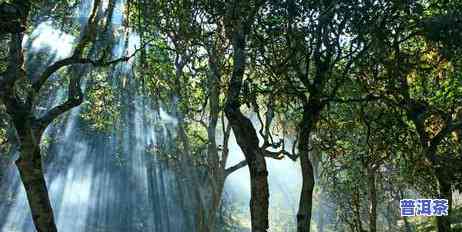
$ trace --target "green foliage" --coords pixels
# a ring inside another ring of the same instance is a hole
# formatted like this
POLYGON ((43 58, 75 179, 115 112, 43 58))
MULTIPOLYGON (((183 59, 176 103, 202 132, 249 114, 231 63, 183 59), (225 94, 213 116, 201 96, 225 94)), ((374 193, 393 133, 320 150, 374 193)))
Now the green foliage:
MULTIPOLYGON (((372 172, 375 176, 380 226, 385 228, 385 216, 397 222, 399 217, 390 212, 388 203, 398 209, 397 200, 404 195, 434 197, 438 195, 437 171, 445 171, 451 185, 456 189, 462 189, 461 133, 454 129, 443 136, 434 149, 437 162, 431 159, 428 144, 448 127, 462 121, 458 116, 462 102, 461 1, 361 1, 266 1, 256 13, 251 30, 245 35, 246 67, 238 99, 244 114, 260 116, 261 123, 270 128, 256 131, 261 135, 265 133, 281 137, 296 137, 301 127, 314 121, 312 138, 297 138, 310 141, 312 158, 315 169, 319 168, 317 192, 325 193, 327 200, 333 203, 337 219, 344 224, 338 228, 348 229, 358 213, 363 224, 367 224, 370 183, 367 178, 372 172), (322 112, 304 121, 303 113, 319 106, 322 112)), ((235 64, 233 58, 237 49, 235 42, 231 40, 238 20, 232 18, 226 10, 230 3, 226 1, 133 1, 123 10, 127 17, 123 23, 141 36, 141 41, 149 43, 138 57, 134 78, 124 76, 116 80, 108 80, 103 70, 97 70, 89 81, 81 113, 82 118, 90 128, 87 132, 110 132, 113 128, 129 126, 122 118, 124 112, 130 112, 132 102, 126 98, 135 92, 151 98, 158 111, 161 106, 178 121, 171 143, 162 147, 147 146, 145 152, 162 160, 176 162, 181 155, 190 155, 193 165, 199 168, 217 164, 210 163, 208 128, 215 110, 222 117, 226 94, 235 64), (217 105, 212 106, 212 97, 216 97, 217 105)), ((70 15, 79 8, 80 1, 42 1, 43 7, 34 7, 28 31, 47 19, 55 27, 71 35, 79 35, 79 26, 71 23, 70 15)), ((227 204, 227 209, 220 213, 223 218, 223 231, 241 231, 249 228, 250 222, 242 205, 227 204)), ((271 231, 275 232, 294 227, 291 213, 283 207, 284 198, 274 193, 271 198, 277 212, 271 215, 271 231)), ((70 73, 63 69, 43 88, 41 99, 67 96, 66 91, 60 88, 67 85, 70 73)), ((8 124, 0 107, 0 153, 8 152, 8 124)), ((420 231, 435 230, 434 221, 420 218, 410 222, 420 231)), ((28 80, 17 81, 17 95, 24 101, 30 84, 28 80)), ((122 167, 128 161, 119 146, 113 159, 122 167)), ((162 131, 164 122, 154 115, 147 115, 157 131, 162 131)), ((0 74, 6 70, 7 48, 0 51, 0 74)), ((44 137, 41 145, 44 155, 53 138, 44 137)), ((29 59, 44 61, 49 54, 42 52, 29 59)), ((255 1, 241 1, 236 7, 254 5, 255 1)), ((0 47, 7 47, 8 39, 0 38, 0 47)), ((460 211, 457 205, 453 217, 456 224, 460 211)), ((221 125, 213 129, 220 135, 224 134, 221 125)), ((37 108, 45 106, 46 102, 37 102, 37 108)), ((226 126, 225 116, 218 121, 226 126)), ((221 150, 218 159, 223 158, 221 150)))
POLYGON ((0 153, 3 154, 7 153, 8 149, 9 151, 7 143, 8 142, 6 132, 6 128, 0 128, 0 153))
POLYGON ((108 131, 114 127, 120 116, 120 102, 116 102, 116 93, 112 86, 108 82, 104 74, 99 74, 94 76, 92 85, 90 87, 87 91, 86 101, 84 102, 82 106, 84 109, 81 117, 89 123, 94 129, 102 131, 108 131))
MULTIPOLYGON (((0 156, 4 156, 4 155, 8 154, 9 151, 11 147, 11 143, 10 143, 8 135, 8 131, 10 128, 8 117, 5 112, 5 110, 1 104, 0 105, 0 156)), ((2 159, 1 157, 0 160, 2 159)))
POLYGON ((55 142, 53 138, 47 135, 44 135, 41 140, 40 145, 41 155, 44 157, 46 157, 48 153, 48 151, 52 143, 55 142))

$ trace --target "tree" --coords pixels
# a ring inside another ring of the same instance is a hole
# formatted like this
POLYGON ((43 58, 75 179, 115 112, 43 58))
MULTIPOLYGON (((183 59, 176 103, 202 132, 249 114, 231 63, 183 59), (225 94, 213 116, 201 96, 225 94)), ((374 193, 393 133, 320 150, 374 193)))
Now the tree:
MULTIPOLYGON (((381 83, 382 90, 376 89, 378 94, 388 102, 389 106, 401 109, 405 116, 404 120, 410 122, 410 127, 418 138, 421 155, 421 160, 427 163, 436 180, 439 198, 448 199, 450 208, 452 204, 452 188, 457 179, 453 164, 460 164, 461 158, 453 153, 452 133, 462 126, 462 122, 456 116, 457 109, 460 92, 456 90, 460 83, 454 82, 454 78, 460 75, 459 65, 460 61, 454 54, 447 53, 447 49, 456 47, 451 39, 454 33, 458 33, 458 29, 442 32, 441 28, 451 22, 457 25, 457 19, 460 19, 460 12, 449 10, 459 3, 427 4, 416 1, 409 5, 397 3, 389 3, 381 6, 381 10, 376 10, 381 19, 375 23, 371 23, 369 31, 364 38, 373 41, 371 53, 368 57, 376 75, 367 81, 371 83, 381 83), (423 15, 424 10, 431 13, 428 15, 423 15), (438 26, 430 28, 435 22, 438 26), (435 36, 437 32, 441 32, 440 36, 435 36), (448 84, 452 87, 443 87, 448 84)), ((437 217, 437 225, 438 231, 451 231, 449 216, 437 217)), ((452 51, 457 52, 457 48, 452 51)))
POLYGON ((9 26, 2 30, 2 36, 8 34, 8 59, 5 71, 0 74, 0 99, 6 110, 16 131, 20 148, 20 156, 16 162, 25 189, 32 214, 34 224, 38 232, 57 231, 52 208, 49 198, 42 162, 40 143, 44 131, 53 120, 73 108, 81 104, 83 100, 83 96, 80 85, 81 75, 75 65, 81 65, 88 64, 94 67, 101 67, 128 60, 131 57, 124 57, 110 61, 106 61, 104 56, 98 59, 87 58, 86 49, 96 38, 96 31, 99 20, 98 9, 102 5, 100 0, 95 1, 85 27, 82 32, 71 56, 58 61, 45 68, 42 73, 32 73, 24 69, 24 52, 22 44, 25 33, 28 28, 32 2, 15 0, 10 3, 2 3, 0 11, 9 13, 1 15, 9 26), (47 81, 60 70, 71 66, 68 87, 68 99, 63 103, 54 107, 42 115, 37 117, 35 113, 35 108, 40 97, 40 91, 47 81))
POLYGON ((331 1, 314 3, 314 2, 288 0, 280 3, 274 2, 266 19, 260 21, 263 25, 260 33, 257 38, 263 43, 261 51, 265 64, 273 75, 284 77, 278 79, 273 84, 282 84, 281 94, 291 101, 291 105, 296 105, 299 116, 297 124, 298 137, 297 142, 298 150, 302 171, 303 182, 297 218, 298 222, 298 231, 305 232, 310 230, 313 191, 315 183, 313 163, 310 159, 311 154, 310 141, 317 127, 322 110, 331 102, 337 100, 338 91, 344 83, 348 82, 355 61, 367 47, 365 43, 360 43, 354 38, 344 41, 344 36, 358 19, 353 13, 356 9, 347 1, 335 2, 331 1), (282 59, 279 54, 283 54, 282 59))
POLYGON ((254 18, 265 1, 234 1, 226 4, 224 20, 227 35, 232 44, 233 50, 233 68, 226 97, 225 112, 231 126, 236 137, 237 142, 243 151, 249 169, 251 181, 251 196, 250 205, 252 228, 252 232, 266 232, 268 229, 268 217, 269 197, 268 182, 267 178, 268 174, 263 150, 259 146, 259 140, 255 129, 250 120, 244 115, 240 109, 241 104, 240 99, 240 94, 246 67, 247 57, 245 49, 246 47, 246 41, 254 23, 254 18))

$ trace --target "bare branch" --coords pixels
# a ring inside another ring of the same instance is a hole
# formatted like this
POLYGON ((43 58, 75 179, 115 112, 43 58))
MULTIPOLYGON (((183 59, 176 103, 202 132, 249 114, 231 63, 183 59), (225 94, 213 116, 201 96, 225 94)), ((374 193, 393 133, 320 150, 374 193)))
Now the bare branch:
POLYGON ((245 160, 243 160, 238 163, 230 167, 225 169, 225 178, 235 171, 236 171, 243 167, 247 166, 247 161, 245 160))
POLYGON ((290 158, 291 160, 295 161, 298 157, 298 155, 294 154, 291 153, 283 149, 280 151, 273 151, 263 150, 264 156, 267 157, 279 160, 283 159, 286 156, 290 158))
POLYGON ((330 102, 341 103, 345 103, 364 102, 380 100, 384 99, 384 97, 380 96, 371 95, 367 95, 367 96, 360 98, 353 98, 345 99, 333 97, 321 99, 325 103, 330 102))
POLYGON ((275 159, 280 160, 284 158, 284 155, 280 152, 276 152, 265 150, 263 150, 264 156, 267 157, 275 159))

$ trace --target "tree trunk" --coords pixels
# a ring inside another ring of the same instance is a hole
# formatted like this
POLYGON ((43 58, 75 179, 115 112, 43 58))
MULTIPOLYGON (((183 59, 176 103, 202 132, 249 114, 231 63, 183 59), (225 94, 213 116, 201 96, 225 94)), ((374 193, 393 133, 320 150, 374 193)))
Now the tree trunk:
MULTIPOLYGON (((324 232, 324 228, 326 223, 326 219, 325 214, 326 214, 325 209, 325 207, 322 207, 324 205, 327 199, 324 196, 324 189, 322 186, 318 186, 320 187, 318 192, 320 196, 319 199, 319 204, 321 207, 320 206, 319 209, 319 217, 317 225, 317 232, 324 232)), ((315 182, 321 178, 319 172, 317 171, 315 171, 315 182)), ((315 165, 315 170, 318 170, 316 163, 315 165)))
POLYGON ((206 223, 207 221, 207 227, 205 232, 212 232, 216 231, 217 227, 216 222, 217 224, 217 218, 218 214, 221 204, 221 199, 224 187, 225 180, 226 178, 224 174, 224 169, 219 169, 217 174, 213 177, 212 190, 211 200, 208 211, 207 216, 206 223))
POLYGON ((352 206, 354 217, 353 219, 355 227, 357 232, 363 232, 364 230, 362 226, 361 215, 360 213, 361 209, 361 200, 359 190, 356 186, 352 194, 352 206))
POLYGON ((253 163, 249 164, 250 173, 251 179, 251 199, 250 203, 252 223, 252 232, 267 232, 269 222, 268 221, 269 196, 268 175, 266 164, 263 155, 257 155, 253 163))
MULTIPOLYGON (((217 213, 220 207, 221 199, 223 188, 224 180, 222 186, 218 186, 219 189, 214 190, 214 192, 212 194, 212 200, 209 212, 208 213, 208 217, 207 221, 208 225, 207 230, 206 232, 213 232, 215 231, 217 227, 216 225, 217 213)), ((222 183, 218 183, 216 184, 220 184, 222 183)))
POLYGON ((259 141, 254 127, 249 119, 244 116, 240 110, 227 106, 226 109, 226 114, 233 129, 237 142, 244 154, 247 161, 250 174, 251 194, 250 207, 252 226, 252 232, 266 232, 268 228, 269 187, 267 178, 268 174, 265 160, 261 150, 259 147, 259 141))
MULTIPOLYGON (((404 223, 404 231, 407 232, 412 232, 412 226, 408 219, 408 217, 400 217, 403 219, 404 223)), ((399 203, 400 199, 404 199, 405 197, 404 193, 401 187, 399 187, 398 194, 396 195, 394 200, 399 203)))
POLYGON ((403 217, 405 228, 405 232, 412 232, 412 228, 407 218, 408 217, 403 217))
MULTIPOLYGON (((246 66, 246 37, 250 32, 250 19, 250 15, 246 22, 242 22, 237 25, 229 24, 231 35, 234 52, 233 53, 233 69, 231 77, 229 81, 229 85, 225 107, 225 113, 233 130, 237 143, 240 147, 244 155, 247 162, 250 174, 251 194, 250 207, 252 227, 252 232, 267 232, 269 226, 268 219, 269 195, 269 190, 267 177, 268 173, 266 163, 262 149, 259 146, 259 141, 256 130, 249 119, 240 111, 241 102, 240 101, 240 94, 246 66)), ((237 11, 232 10, 232 19, 238 19, 244 15, 236 15, 237 11)))
MULTIPOLYGON (((38 144, 34 144, 34 142, 30 141, 24 142, 22 139, 21 150, 21 156, 26 158, 20 158, 16 161, 16 165, 19 171, 21 179, 25 189, 33 220, 37 232, 56 232, 57 228, 54 221, 54 217, 44 175, 40 153, 40 149, 38 144), (29 146, 25 144, 32 144, 29 146)), ((27 139, 31 140, 31 138, 27 139)))
POLYGON ((320 207, 319 218, 318 228, 318 232, 324 232, 324 228, 325 224, 324 219, 324 207, 320 207))
POLYGON ((19 171, 20 177, 23 184, 31 211, 32 218, 37 232, 56 232, 57 228, 55 223, 52 209, 44 176, 44 171, 42 165, 42 159, 39 144, 45 127, 35 119, 30 108, 19 104, 16 98, 4 98, 2 99, 6 106, 7 112, 10 116, 13 124, 16 129, 20 152, 19 157, 15 163, 19 171))
POLYGON ((313 98, 310 102, 304 105, 303 110, 303 116, 298 126, 299 134, 299 143, 298 148, 301 166, 302 176, 302 187, 297 216, 297 232, 309 232, 312 213, 312 201, 314 185, 315 185, 314 170, 313 165, 310 159, 310 139, 311 133, 319 118, 319 115, 323 107, 317 99, 313 98))
MULTIPOLYGON (((186 133, 185 122, 183 115, 177 115, 178 121, 178 135, 182 143, 183 147, 183 156, 179 160, 181 166, 183 171, 182 175, 185 180, 192 184, 197 183, 201 183, 196 171, 192 168, 194 163, 191 152, 192 150, 186 133)), ((195 221, 196 227, 198 231, 204 231, 204 228, 206 228, 205 215, 206 210, 205 208, 206 204, 204 202, 200 188, 200 185, 195 184, 198 186, 191 186, 190 191, 191 196, 189 196, 193 201, 193 208, 197 210, 193 216, 193 220, 195 221)), ((191 215, 185 215, 188 217, 191 215)))
MULTIPOLYGON (((436 217, 437 229, 438 232, 451 232, 451 222, 450 218, 452 205, 452 198, 451 183, 443 176, 437 176, 438 182, 439 194, 439 198, 442 199, 447 199, 448 201, 448 216, 440 216, 436 217)), ((437 173, 441 173, 441 170, 440 172, 437 173)))
POLYGON ((376 174, 374 169, 369 167, 367 169, 368 186, 369 208, 369 231, 371 232, 375 232, 378 230, 376 229, 377 223, 376 224, 377 217, 377 195, 375 182, 376 174))
POLYGON ((215 181, 211 185, 211 197, 210 202, 207 202, 207 208, 203 208, 203 216, 201 219, 201 225, 198 227, 200 232, 215 232, 217 228, 217 218, 218 212, 220 208, 221 198, 224 187, 224 183, 225 179, 221 177, 215 177, 216 179, 210 181, 215 181))
MULTIPOLYGON (((217 213, 220 206, 221 196, 223 191, 225 179, 224 172, 226 165, 221 165, 220 159, 216 142, 216 133, 219 115, 221 109, 219 101, 220 90, 219 89, 219 81, 221 76, 217 62, 217 54, 214 47, 208 50, 210 54, 208 61, 211 72, 208 76, 208 90, 210 94, 209 99, 210 113, 207 131, 208 138, 207 155, 208 168, 209 176, 211 176, 211 202, 207 217, 207 232, 214 232, 216 229, 216 223, 217 213)), ((221 159, 224 159, 223 155, 221 159)), ((226 159, 224 163, 226 164, 226 159)))
MULTIPOLYGON (((308 151, 300 153, 300 158, 302 174, 302 189, 299 203, 299 207, 297 215, 297 228, 298 232, 310 232, 310 226, 312 210, 312 200, 314 185, 315 184, 312 164, 310 160, 308 155, 308 151)), ((300 146, 308 146, 301 143, 309 143, 302 140, 300 142, 300 146)))

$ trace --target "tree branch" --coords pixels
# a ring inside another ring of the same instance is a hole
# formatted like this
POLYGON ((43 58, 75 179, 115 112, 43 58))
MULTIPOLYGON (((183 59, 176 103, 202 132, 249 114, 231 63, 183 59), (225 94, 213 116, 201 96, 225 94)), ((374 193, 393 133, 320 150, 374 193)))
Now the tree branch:
POLYGON ((283 159, 286 156, 290 158, 291 160, 295 161, 298 157, 298 155, 294 154, 291 153, 283 149, 280 151, 273 151, 263 150, 264 156, 267 157, 279 160, 283 159))
POLYGON ((384 97, 371 95, 367 95, 367 96, 360 98, 353 98, 345 99, 333 97, 321 99, 325 103, 331 102, 340 103, 348 103, 359 102, 359 103, 363 102, 374 101, 384 99, 384 97))
MULTIPOLYGON (((67 101, 55 107, 50 110, 43 116, 37 120, 42 128, 46 128, 52 121, 60 115, 75 107, 79 105, 83 102, 83 94, 80 87, 80 74, 76 77, 71 77, 69 85, 69 93, 67 101)), ((133 52, 130 56, 124 57, 109 61, 97 60, 92 60, 88 58, 83 58, 79 59, 73 58, 68 58, 58 62, 60 63, 49 66, 56 70, 49 74, 50 75, 54 72, 59 69, 66 66, 74 64, 90 64, 94 67, 101 67, 129 61, 141 48, 133 52)), ((44 74, 48 75, 48 73, 44 74)))
POLYGON ((228 159, 229 153, 228 144, 229 146, 229 140, 231 132, 231 125, 228 123, 225 127, 225 118, 224 114, 225 114, 223 111, 221 119, 223 134, 223 145, 222 150, 223 148, 222 155, 220 162, 221 167, 224 168, 226 167, 226 163, 228 159))
POLYGON ((225 169, 225 178, 235 171, 236 171, 243 167, 247 166, 247 161, 245 160, 243 160, 238 163, 230 167, 225 169))
POLYGON ((450 123, 446 126, 437 134, 430 140, 430 142, 428 150, 428 154, 432 160, 433 161, 435 161, 435 154, 437 147, 446 136, 457 129, 462 129, 462 121, 459 121, 455 123, 453 122, 448 122, 450 123))
POLYGON ((47 112, 46 112, 44 116, 40 117, 37 121, 41 130, 45 129, 52 121, 60 115, 75 107, 80 105, 83 101, 83 94, 80 87, 80 73, 76 73, 74 77, 71 78, 69 85, 69 90, 68 99, 63 103, 59 105, 54 107, 47 112))
POLYGON ((72 65, 79 64, 90 64, 96 67, 100 67, 107 66, 121 62, 126 62, 136 55, 137 52, 145 47, 141 47, 134 52, 130 56, 124 57, 119 58, 111 61, 106 62, 102 59, 97 60, 93 60, 89 58, 81 58, 74 56, 58 61, 48 67, 33 84, 32 87, 37 93, 43 85, 48 79, 51 75, 62 68, 72 65))

